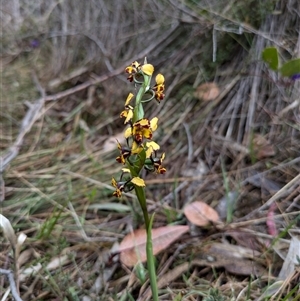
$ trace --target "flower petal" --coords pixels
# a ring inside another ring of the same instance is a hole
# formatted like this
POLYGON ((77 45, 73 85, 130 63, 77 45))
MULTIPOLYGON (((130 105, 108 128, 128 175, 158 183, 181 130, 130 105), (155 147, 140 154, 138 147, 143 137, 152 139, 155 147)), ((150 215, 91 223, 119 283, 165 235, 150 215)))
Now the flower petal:
POLYGON ((113 177, 111 181, 113 187, 117 188, 117 183, 115 179, 113 177))
POLYGON ((149 149, 150 147, 155 151, 160 149, 160 147, 156 142, 152 141, 148 142, 146 142, 146 145, 149 149))
POLYGON ((158 74, 155 79, 157 85, 163 85, 164 84, 164 80, 165 80, 163 75, 162 74, 158 74))
POLYGON ((137 127, 139 126, 145 128, 149 128, 150 126, 149 120, 145 118, 144 118, 140 120, 135 123, 134 126, 138 126, 137 127))
POLYGON ((136 185, 140 187, 144 187, 146 186, 144 180, 138 177, 133 177, 135 178, 132 178, 131 182, 136 185))
POLYGON ((131 100, 134 95, 133 93, 129 93, 129 94, 125 102, 125 107, 128 106, 131 100))
POLYGON ((158 128, 157 127, 158 119, 159 118, 156 117, 152 118, 150 122, 150 126, 153 132, 154 131, 158 128))
POLYGON ((126 139, 130 137, 132 134, 132 128, 130 127, 128 127, 125 131, 124 135, 126 139))
POLYGON ((133 112, 130 108, 127 113, 126 120, 125 118, 124 124, 127 124, 133 117, 133 112))
POLYGON ((131 153, 134 154, 139 154, 143 149, 144 148, 135 141, 133 141, 132 146, 131 153))
POLYGON ((146 75, 151 76, 153 74, 154 70, 154 69, 153 65, 149 64, 146 64, 142 66, 141 69, 146 75))

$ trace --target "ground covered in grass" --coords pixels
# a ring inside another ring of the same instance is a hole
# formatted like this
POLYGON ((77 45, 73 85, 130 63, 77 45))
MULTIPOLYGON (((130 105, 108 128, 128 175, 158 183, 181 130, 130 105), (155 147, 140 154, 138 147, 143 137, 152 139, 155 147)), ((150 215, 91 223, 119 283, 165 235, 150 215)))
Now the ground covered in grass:
MULTIPOLYGON (((300 184, 300 82, 281 77, 260 59, 264 47, 277 47, 282 62, 300 56, 300 2, 296 0, 238 1, 154 1, 40 1, 35 3, 25 1, 3 3, 2 13, 1 100, 1 214, 9 220, 17 236, 23 233, 27 239, 21 244, 15 244, 0 233, 0 268, 14 271, 17 288, 22 300, 152 300, 148 282, 141 283, 137 268, 128 267, 119 261, 117 246, 130 231, 143 227, 143 216, 133 192, 125 193, 120 200, 112 196, 111 178, 120 175, 120 165, 114 160, 118 154, 116 139, 122 143, 124 126, 119 116, 132 85, 126 80, 125 67, 136 60, 143 62, 145 55, 157 72, 164 73, 166 85, 165 98, 160 104, 150 102, 146 107, 149 115, 159 117, 159 130, 154 134, 166 155, 164 162, 168 172, 164 175, 144 174, 147 186, 147 204, 150 213, 155 213, 154 228, 169 225, 190 225, 190 230, 156 256, 160 300, 203 300, 210 301, 233 300, 300 300, 299 240, 300 184), (186 205, 199 200, 204 201, 217 211, 222 223, 199 228, 188 221, 183 212, 186 205), (200 86, 213 81, 215 85, 200 86)), ((12 300, 7 277, 0 275, 0 300, 12 300)))

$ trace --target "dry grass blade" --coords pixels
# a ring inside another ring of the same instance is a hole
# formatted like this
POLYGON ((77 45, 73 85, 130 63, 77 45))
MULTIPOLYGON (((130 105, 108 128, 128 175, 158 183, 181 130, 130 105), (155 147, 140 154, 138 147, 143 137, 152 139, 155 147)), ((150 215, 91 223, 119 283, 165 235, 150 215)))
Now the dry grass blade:
POLYGON ((290 277, 295 271, 295 266, 299 264, 300 254, 300 241, 298 237, 293 236, 291 240, 288 252, 280 272, 278 276, 278 278, 284 280, 290 277))
POLYGON ((0 215, 0 225, 6 238, 7 238, 11 245, 13 249, 15 249, 17 244, 17 238, 14 231, 12 226, 10 222, 6 217, 1 214, 0 215))

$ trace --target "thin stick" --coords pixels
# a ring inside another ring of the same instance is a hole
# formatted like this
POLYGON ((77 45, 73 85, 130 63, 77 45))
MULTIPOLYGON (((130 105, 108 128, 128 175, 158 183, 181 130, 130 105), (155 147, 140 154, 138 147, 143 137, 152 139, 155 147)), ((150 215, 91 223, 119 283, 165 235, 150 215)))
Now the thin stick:
POLYGON ((289 189, 296 183, 298 182, 299 186, 300 184, 300 174, 297 176, 283 187, 278 191, 264 204, 260 207, 253 211, 249 214, 243 218, 243 220, 248 219, 255 215, 257 212, 262 211, 268 208, 273 202, 277 200, 289 189))
POLYGON ((16 301, 23 301, 19 296, 17 292, 16 284, 15 283, 13 273, 11 270, 7 270, 3 269, 0 268, 0 274, 6 275, 8 279, 10 284, 11 292, 13 296, 16 301))

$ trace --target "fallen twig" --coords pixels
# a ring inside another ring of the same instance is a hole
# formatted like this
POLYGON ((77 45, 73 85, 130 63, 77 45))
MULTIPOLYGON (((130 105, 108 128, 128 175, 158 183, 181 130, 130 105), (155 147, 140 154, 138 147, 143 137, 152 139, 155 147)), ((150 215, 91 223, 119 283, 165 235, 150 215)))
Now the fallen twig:
POLYGON ((11 292, 13 296, 16 301, 23 301, 18 294, 17 291, 16 285, 14 280, 13 273, 11 270, 7 270, 3 269, 0 268, 0 274, 6 275, 8 279, 10 284, 11 292))

